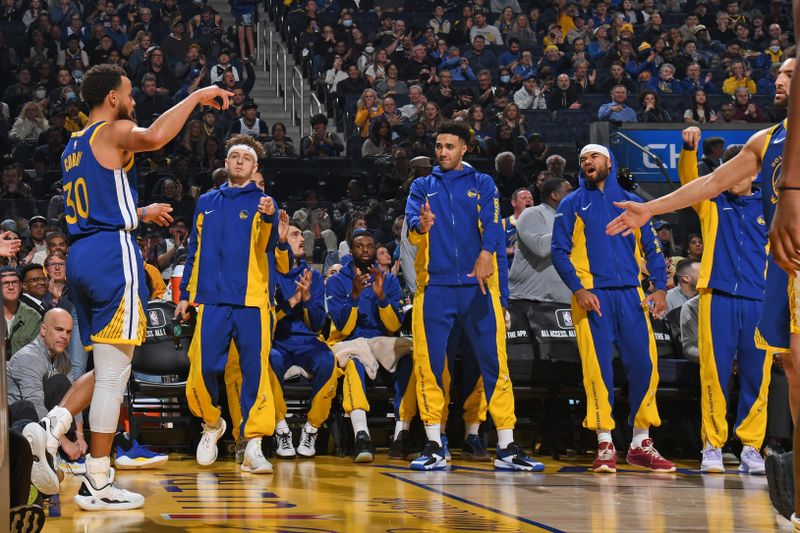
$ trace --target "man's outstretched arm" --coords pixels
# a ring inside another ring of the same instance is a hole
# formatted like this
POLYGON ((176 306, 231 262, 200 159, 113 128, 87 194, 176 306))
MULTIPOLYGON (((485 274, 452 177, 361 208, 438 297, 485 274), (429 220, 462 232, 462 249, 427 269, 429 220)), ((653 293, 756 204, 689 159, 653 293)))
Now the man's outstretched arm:
POLYGON ((760 170, 762 150, 768 130, 761 130, 752 136, 739 154, 709 174, 701 177, 662 197, 645 203, 631 202, 616 202, 617 206, 626 209, 623 213, 609 223, 606 230, 609 235, 621 234, 628 236, 635 229, 642 226, 655 216, 684 208, 715 197, 746 178, 755 176, 760 170))

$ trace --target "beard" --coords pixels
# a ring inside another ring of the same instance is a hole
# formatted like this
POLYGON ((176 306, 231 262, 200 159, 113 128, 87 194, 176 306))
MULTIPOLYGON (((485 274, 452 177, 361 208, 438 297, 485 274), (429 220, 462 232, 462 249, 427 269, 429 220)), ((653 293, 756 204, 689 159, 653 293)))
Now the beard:
POLYGON ((594 185, 597 185, 604 182, 608 178, 610 171, 610 166, 605 168, 597 168, 594 177, 589 177, 584 173, 588 182, 594 185))
POLYGON ((117 120, 134 120, 133 115, 130 109, 123 107, 125 106, 120 106, 117 111, 117 120))

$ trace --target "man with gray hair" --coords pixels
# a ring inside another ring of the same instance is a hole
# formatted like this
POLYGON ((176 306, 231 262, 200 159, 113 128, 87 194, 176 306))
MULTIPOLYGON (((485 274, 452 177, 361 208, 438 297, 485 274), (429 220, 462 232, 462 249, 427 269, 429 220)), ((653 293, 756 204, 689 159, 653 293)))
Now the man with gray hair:
POLYGON ((511 152, 506 151, 498 154, 495 158, 495 169, 494 180, 500 194, 501 198, 510 199, 516 190, 527 186, 527 180, 515 170, 516 156, 511 152))
POLYGON ((548 172, 549 170, 553 175, 553 177, 565 179, 571 184, 573 188, 577 188, 577 180, 570 174, 565 173, 566 162, 565 158, 557 154, 553 154, 546 159, 545 162, 548 172))
POLYGON ((425 104, 427 100, 423 92, 423 88, 419 85, 410 85, 408 92, 410 103, 399 108, 400 112, 406 120, 413 122, 422 114, 425 104))

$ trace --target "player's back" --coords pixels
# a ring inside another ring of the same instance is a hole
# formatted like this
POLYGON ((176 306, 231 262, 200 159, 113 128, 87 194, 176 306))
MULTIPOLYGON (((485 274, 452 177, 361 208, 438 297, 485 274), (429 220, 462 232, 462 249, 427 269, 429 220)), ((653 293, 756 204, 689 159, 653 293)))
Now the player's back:
POLYGON ((769 228, 775 211, 778 197, 778 190, 783 158, 784 143, 786 136, 786 121, 784 120, 769 129, 765 142, 759 178, 761 183, 766 227, 769 228))
POLYGON ((73 133, 62 155, 63 193, 65 216, 69 238, 73 241, 104 231, 130 231, 137 228, 138 220, 136 209, 137 193, 129 180, 128 173, 133 166, 133 157, 125 168, 109 169, 100 164, 95 155, 97 132, 109 123, 103 121, 99 121, 78 132, 73 133))

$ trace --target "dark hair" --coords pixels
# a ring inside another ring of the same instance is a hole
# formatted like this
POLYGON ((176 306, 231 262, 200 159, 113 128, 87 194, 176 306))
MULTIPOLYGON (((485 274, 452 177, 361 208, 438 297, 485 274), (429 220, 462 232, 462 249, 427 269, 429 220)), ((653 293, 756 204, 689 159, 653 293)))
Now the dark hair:
POLYGON ((355 239, 365 237, 367 237, 373 240, 373 243, 375 243, 375 238, 372 232, 367 229, 358 229, 352 231, 349 239, 348 244, 351 249, 352 250, 355 239))
POLYGON ((638 99, 640 105, 644 105, 645 98, 649 95, 653 95, 656 108, 660 103, 660 99, 658 95, 655 91, 649 90, 645 90, 639 94, 638 99))
POLYGON ((37 270, 43 273, 43 266, 39 264, 35 263, 28 263, 21 268, 19 272, 20 280, 24 280, 28 272, 37 270))
POLYGON ((740 153, 744 146, 743 144, 736 144, 732 145, 729 145, 725 151, 722 156, 722 163, 729 161, 740 153))
POLYGON ((327 127, 328 121, 327 116, 323 114, 320 113, 315 115, 311 117, 310 122, 312 127, 313 127, 319 124, 323 124, 327 127))
POLYGON ((703 141, 703 150, 704 154, 707 152, 712 151, 715 147, 719 146, 723 146, 725 141, 722 137, 715 136, 707 138, 703 141))
POLYGON ((541 187, 541 199, 543 203, 548 200, 552 194, 558 191, 566 180, 562 178, 558 178, 552 177, 545 180, 541 187))
POLYGON ((355 222, 359 220, 364 220, 366 223, 366 217, 360 213, 356 212, 357 213, 353 213, 347 225, 345 237, 345 241, 350 245, 353 237, 352 235, 354 231, 355 222))
POLYGON ((391 127, 387 119, 383 117, 375 118, 370 127, 370 138, 373 143, 378 147, 381 145, 383 140, 380 136, 380 131, 384 125, 387 129, 387 139, 391 142, 391 127))
POLYGON ((444 121, 440 126, 436 135, 448 134, 456 136, 463 140, 465 144, 469 143, 471 137, 469 125, 462 121, 444 121))
POLYGON ((676 283, 685 272, 694 264, 699 262, 698 260, 690 258, 686 258, 688 259, 683 259, 679 261, 676 267, 675 275, 676 279, 676 283))
POLYGON ((273 123, 272 129, 272 133, 274 134, 276 127, 280 126, 283 129, 284 133, 287 131, 284 123, 278 121, 278 122, 273 123))
POLYGON ((122 78, 126 76, 125 72, 121 67, 110 64, 102 64, 91 67, 83 79, 81 87, 81 96, 91 110, 102 105, 110 91, 120 88, 122 78))
POLYGON ((57 238, 61 238, 66 241, 68 242, 67 236, 61 231, 54 231, 47 233, 47 234, 45 238, 45 242, 48 243, 53 239, 57 238))

